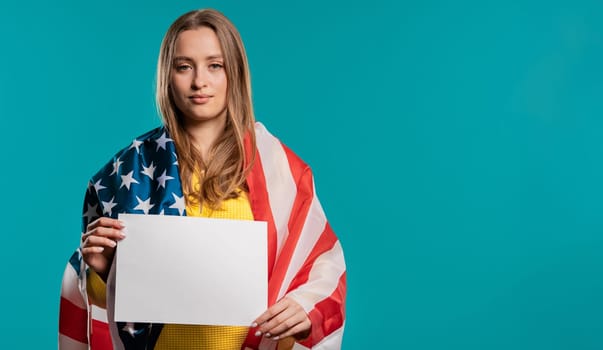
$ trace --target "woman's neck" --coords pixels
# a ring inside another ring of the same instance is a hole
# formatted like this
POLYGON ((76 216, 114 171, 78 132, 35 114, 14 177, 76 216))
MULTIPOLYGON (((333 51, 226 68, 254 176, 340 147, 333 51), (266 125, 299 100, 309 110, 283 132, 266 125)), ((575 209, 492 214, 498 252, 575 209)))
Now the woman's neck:
POLYGON ((209 151, 219 137, 220 137, 224 130, 226 122, 225 115, 208 120, 200 121, 194 121, 186 120, 185 129, 191 138, 192 143, 199 151, 205 162, 209 161, 208 160, 209 151))

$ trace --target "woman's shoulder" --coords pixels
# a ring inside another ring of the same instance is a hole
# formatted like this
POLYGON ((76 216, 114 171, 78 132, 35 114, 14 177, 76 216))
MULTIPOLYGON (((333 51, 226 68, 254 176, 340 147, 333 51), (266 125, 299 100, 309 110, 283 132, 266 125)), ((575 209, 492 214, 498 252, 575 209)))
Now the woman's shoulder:
POLYGON ((172 141, 169 137, 167 130, 164 126, 160 126, 134 138, 132 142, 125 147, 120 150, 117 154, 124 154, 134 149, 136 153, 140 153, 140 147, 152 149, 158 145, 162 149, 166 149, 165 145, 169 142, 172 141))
POLYGON ((101 168, 92 178, 95 179, 110 173, 120 173, 122 168, 130 168, 132 163, 142 163, 147 166, 152 162, 166 161, 175 163, 176 159, 175 149, 169 134, 164 126, 160 126, 136 137, 126 146, 117 151, 111 159, 105 164, 101 168))
POLYGON ((255 126, 256 144, 261 162, 263 163, 278 164, 287 164, 292 171, 293 175, 301 176, 303 172, 310 172, 311 170, 308 164, 281 140, 270 132, 261 122, 256 122, 255 126))

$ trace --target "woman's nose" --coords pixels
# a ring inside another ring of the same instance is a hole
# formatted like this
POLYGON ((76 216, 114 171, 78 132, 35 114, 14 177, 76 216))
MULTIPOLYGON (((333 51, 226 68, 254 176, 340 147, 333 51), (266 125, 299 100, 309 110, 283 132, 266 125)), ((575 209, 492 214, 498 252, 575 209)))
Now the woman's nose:
POLYGON ((195 76, 193 77, 192 86, 195 89, 200 89, 206 86, 207 85, 206 80, 206 79, 203 73, 197 70, 195 73, 195 76))

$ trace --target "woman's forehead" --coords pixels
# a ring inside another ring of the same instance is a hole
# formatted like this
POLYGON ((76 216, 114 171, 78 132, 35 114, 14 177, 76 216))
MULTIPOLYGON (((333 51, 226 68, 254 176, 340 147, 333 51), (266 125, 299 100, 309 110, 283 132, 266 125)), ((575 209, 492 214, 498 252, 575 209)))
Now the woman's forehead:
POLYGON ((175 43, 174 52, 175 50, 175 56, 180 56, 194 58, 221 57, 222 55, 221 45, 217 36, 213 30, 207 27, 200 27, 198 28, 186 30, 179 33, 175 43))

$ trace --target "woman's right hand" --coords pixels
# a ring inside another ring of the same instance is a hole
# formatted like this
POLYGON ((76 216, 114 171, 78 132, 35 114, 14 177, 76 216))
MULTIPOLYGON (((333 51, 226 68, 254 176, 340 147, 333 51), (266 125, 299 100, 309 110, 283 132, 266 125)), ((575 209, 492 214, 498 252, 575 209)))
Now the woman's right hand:
POLYGON ((123 223, 116 219, 105 217, 101 217, 94 221, 87 226, 87 231, 82 236, 82 244, 81 249, 84 260, 105 282, 115 253, 115 249, 118 240, 119 241, 126 237, 122 231, 123 227, 123 223))

